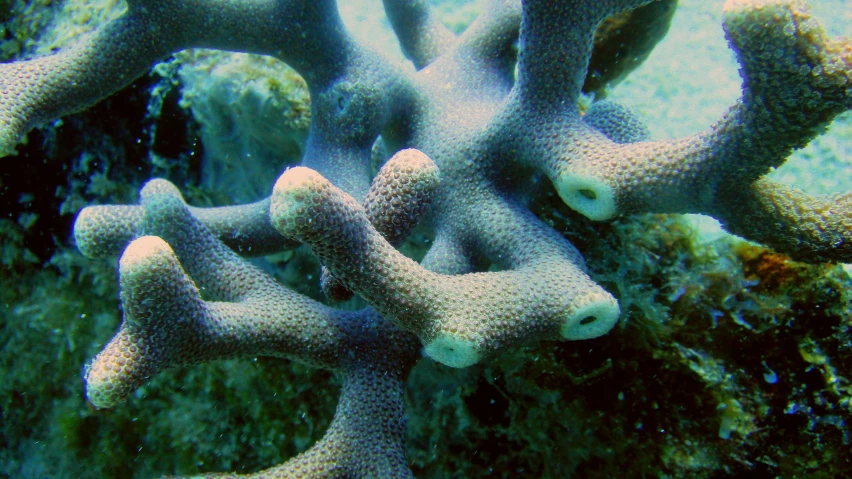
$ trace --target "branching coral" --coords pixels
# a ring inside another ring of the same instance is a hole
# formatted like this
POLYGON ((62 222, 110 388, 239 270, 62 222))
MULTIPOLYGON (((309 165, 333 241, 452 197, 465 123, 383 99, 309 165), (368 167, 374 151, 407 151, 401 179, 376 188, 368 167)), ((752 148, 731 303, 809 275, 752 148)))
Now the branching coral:
POLYGON ((269 0, 260 2, 185 0, 129 0, 127 13, 53 56, 0 66, 0 151, 8 154, 31 126, 86 107, 143 73, 154 61, 178 49, 197 46, 275 55, 305 77, 312 97, 312 122, 302 165, 284 172, 268 199, 249 205, 210 209, 187 207, 174 185, 155 180, 142 189, 140 206, 94 206, 82 211, 74 227, 79 250, 90 256, 121 254, 120 267, 124 321, 118 334, 90 366, 86 378, 89 399, 99 407, 112 407, 153 374, 165 368, 219 358, 264 355, 287 357, 339 371, 345 379, 337 414, 325 438, 307 452, 257 477, 404 477, 410 474, 401 453, 403 412, 401 388, 421 343, 429 357, 453 367, 467 367, 521 344, 547 339, 583 339, 604 335, 618 320, 617 300, 587 276, 583 259, 571 244, 527 209, 543 178, 549 178, 567 205, 595 221, 638 212, 698 212, 713 215, 733 232, 805 261, 849 261, 852 257, 852 195, 819 199, 762 178, 852 104, 852 44, 826 37, 804 3, 796 0, 729 0, 725 6, 725 30, 742 66, 743 98, 706 132, 673 141, 649 141, 640 121, 616 103, 598 102, 582 113, 578 105, 598 24, 612 15, 644 5, 649 0, 528 0, 496 0, 459 38, 433 19, 423 1, 385 0, 386 7, 403 49, 419 70, 403 69, 357 43, 344 29, 334 1, 269 0), (295 246, 295 241, 306 243, 325 265, 324 288, 330 296, 344 298, 350 290, 361 295, 370 307, 354 313, 333 309, 286 290, 237 255, 266 254, 295 246), (394 249, 430 205, 435 240, 420 265, 394 249), (379 135, 396 155, 371 179, 370 150, 379 135))

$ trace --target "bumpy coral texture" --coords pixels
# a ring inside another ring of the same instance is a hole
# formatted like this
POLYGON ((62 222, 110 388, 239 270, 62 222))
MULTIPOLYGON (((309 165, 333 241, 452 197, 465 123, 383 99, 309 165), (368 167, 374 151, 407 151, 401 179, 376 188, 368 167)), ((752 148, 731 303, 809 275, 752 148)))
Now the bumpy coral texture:
POLYGON ((90 256, 119 255, 124 321, 118 334, 87 369, 87 395, 97 407, 113 407, 152 375, 165 368, 215 359, 261 355, 281 356, 332 369, 345 378, 337 414, 325 437, 302 455, 253 477, 410 477, 402 452, 404 418, 402 386, 422 344, 428 357, 454 367, 469 366, 517 345, 548 338, 583 339, 606 334, 618 320, 617 301, 585 274, 583 258, 572 245, 528 210, 527 201, 541 191, 540 181, 550 180, 567 205, 596 221, 639 212, 697 212, 716 216, 730 231, 807 261, 852 261, 852 195, 818 199, 762 177, 852 105, 852 47, 848 41, 827 38, 803 2, 794 0, 729 0, 725 6, 725 29, 742 67, 743 97, 706 132, 673 141, 649 141, 641 122, 619 105, 601 101, 582 114, 578 105, 597 26, 609 16, 646 4, 648 0, 496 0, 459 38, 431 18, 425 1, 385 0, 386 8, 403 48, 418 70, 402 69, 357 43, 345 30, 333 0, 206 1, 202 0, 129 0, 127 13, 53 56, 0 66, 0 152, 10 153, 21 136, 35 124, 84 108, 142 74, 153 62, 178 49, 196 46, 270 54, 290 64, 307 80, 312 100, 312 124, 302 165, 284 172, 269 199, 250 205, 210 209, 187 207, 174 186, 157 179, 143 189, 139 206, 94 206, 82 211, 74 227, 79 250, 90 256), (271 253, 297 244, 307 244, 329 271, 324 275, 329 295, 361 294, 370 307, 356 312, 336 310, 289 291, 237 256, 271 253), (419 265, 393 248, 421 217, 430 201, 435 241, 419 265), (392 151, 403 150, 372 180, 369 153, 379 134, 392 151))

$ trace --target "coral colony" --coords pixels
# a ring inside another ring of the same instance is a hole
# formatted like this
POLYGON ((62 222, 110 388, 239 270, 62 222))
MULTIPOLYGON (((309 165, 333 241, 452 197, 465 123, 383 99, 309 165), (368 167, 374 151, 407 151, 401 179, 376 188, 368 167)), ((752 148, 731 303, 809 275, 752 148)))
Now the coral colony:
POLYGON ((587 339, 606 334, 619 320, 619 302, 586 274, 584 260, 575 247, 528 209, 538 181, 550 181, 567 206, 596 222, 642 212, 701 213, 715 217, 729 231, 805 262, 852 261, 852 194, 830 198, 813 197, 763 177, 818 134, 839 114, 852 107, 852 44, 827 37, 804 2, 795 0, 729 0, 724 7, 724 28, 741 65, 743 95, 715 124, 695 136, 652 142, 639 119, 620 105, 601 100, 581 111, 580 98, 598 24, 613 15, 647 4, 648 0, 496 0, 458 37, 432 17, 423 0, 384 0, 385 7, 401 46, 417 70, 403 69, 356 42, 344 28, 334 0, 127 0, 127 12, 53 55, 0 65, 0 152, 11 155, 20 139, 36 125, 86 108, 145 73, 156 62, 180 49, 198 47, 265 54, 281 59, 302 74, 310 89, 312 121, 302 164, 284 171, 267 200, 222 208, 191 208, 172 183, 153 179, 141 190, 139 205, 91 206, 80 212, 73 229, 78 248, 88 257, 118 256, 123 322, 116 336, 88 366, 85 379, 88 398, 97 408, 113 408, 159 370, 225 358, 278 356, 333 370, 344 379, 336 414, 325 436, 304 453, 250 477, 411 477, 404 453, 405 415, 403 393, 408 372, 423 355, 451 367, 464 368, 491 359, 507 349, 546 339, 587 339), (285 251, 302 243, 324 264, 322 287, 332 300, 359 294, 369 306, 358 311, 338 310, 291 291, 240 257, 285 251), (425 214, 431 218, 435 240, 420 264, 395 249, 425 214), (371 148, 380 135, 394 156, 372 177, 371 148))

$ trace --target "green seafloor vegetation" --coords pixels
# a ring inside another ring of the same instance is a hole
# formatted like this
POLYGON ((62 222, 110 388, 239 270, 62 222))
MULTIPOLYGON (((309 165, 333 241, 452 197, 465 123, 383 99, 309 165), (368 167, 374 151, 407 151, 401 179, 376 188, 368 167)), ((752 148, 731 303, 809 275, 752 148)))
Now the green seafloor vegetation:
MULTIPOLYGON (((538 477, 555 478, 674 477, 714 478, 733 477, 834 478, 852 476, 852 278, 843 265, 798 263, 762 247, 725 235, 708 236, 690 219, 674 215, 644 215, 602 224, 589 222, 567 208, 552 191, 533 206, 536 213, 581 249, 594 279, 619 299, 623 318, 613 331, 598 339, 574 342, 549 342, 518 348, 489 362, 460 370, 422 359, 410 375, 407 392, 407 457, 417 478, 538 477)), ((189 203, 201 206, 228 204, 243 193, 205 176, 204 153, 234 146, 215 144, 218 108, 204 93, 240 95, 245 84, 269 95, 289 114, 285 161, 297 161, 309 121, 309 103, 303 83, 278 65, 197 51, 182 53, 96 106, 31 132, 17 157, 0 159, 0 454, 0 478, 146 478, 213 471, 252 472, 282 462, 307 448, 324 434, 336 407, 339 382, 331 373, 276 358, 218 362, 160 373, 114 410, 96 410, 86 402, 82 377, 85 365, 115 333, 120 321, 115 260, 88 260, 75 251, 70 233, 75 213, 90 203, 134 203, 139 186, 152 176, 165 177, 180 185, 189 203), (215 80, 208 91, 196 86, 199 70, 215 80)), ((73 2, 0 0, 3 60, 47 53, 120 7, 120 1, 83 2, 87 8, 76 9, 73 2)), ((849 172, 850 118, 842 117, 817 147, 800 154, 813 166, 802 170, 849 172)), ((281 281, 312 297, 319 297, 317 262, 299 253, 264 259, 262 264, 281 281)), ((674 117, 678 127, 700 129, 702 118, 687 126, 658 105, 642 111, 634 92, 670 76, 653 55, 636 74, 612 92, 612 98, 633 97, 632 106, 653 118, 674 117)), ((477 3, 440 5, 445 22, 458 31, 475 15, 477 3)), ((406 248, 421 255, 429 234, 419 232, 406 248)), ((690 21, 678 10, 671 34, 678 35, 678 23, 690 21)), ((701 4, 681 0, 682 11, 701 4)), ((678 95, 671 85, 657 95, 678 95)))

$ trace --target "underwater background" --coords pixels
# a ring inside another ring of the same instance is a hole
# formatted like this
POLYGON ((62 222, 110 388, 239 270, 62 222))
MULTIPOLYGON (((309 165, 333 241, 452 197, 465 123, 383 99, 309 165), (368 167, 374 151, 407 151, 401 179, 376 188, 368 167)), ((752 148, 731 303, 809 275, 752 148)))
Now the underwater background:
MULTIPOLYGON (((619 326, 599 339, 575 342, 546 341, 459 371, 422 359, 408 380, 407 458, 416 477, 852 477, 852 383, 852 270, 843 265, 808 265, 723 233, 707 218, 647 214, 598 225, 581 218, 553 195, 534 210, 582 250, 594 279, 617 297, 623 310, 619 326)), ((150 177, 164 177, 179 185, 190 205, 209 206, 253 201, 267 195, 282 168, 300 160, 310 121, 310 100, 303 79, 280 62, 258 56, 196 50, 182 52, 154 67, 151 73, 87 110, 33 130, 17 156, 0 160, 0 478, 145 478, 216 471, 254 472, 300 453, 322 436, 334 413, 340 383, 330 372, 275 358, 223 361, 159 373, 125 403, 111 410, 95 410, 85 400, 83 369, 117 330, 120 319, 115 260, 88 260, 77 252, 70 234, 75 213, 94 203, 134 204, 139 187, 150 177)), ((656 138, 676 138, 705 129, 741 95, 736 62, 721 30, 722 1, 680 0, 667 35, 640 67, 606 94, 637 112, 656 138)), ((48 54, 123 11, 119 1, 0 0, 3 61, 48 54)), ((852 191, 852 115, 848 112, 836 118, 830 129, 772 175, 816 195, 852 191)), ((339 1, 342 16, 356 37, 402 60, 379 1, 339 1)), ((299 251, 257 261, 261 266, 298 291, 320 299, 317 262, 299 251)), ((830 34, 852 34, 852 10, 845 0, 814 0, 812 8, 830 34)), ((484 2, 433 2, 446 25, 459 32, 474 18, 484 2)), ((422 256, 429 234, 421 230, 403 247, 413 257, 422 256)))

